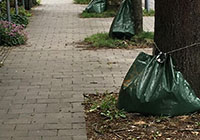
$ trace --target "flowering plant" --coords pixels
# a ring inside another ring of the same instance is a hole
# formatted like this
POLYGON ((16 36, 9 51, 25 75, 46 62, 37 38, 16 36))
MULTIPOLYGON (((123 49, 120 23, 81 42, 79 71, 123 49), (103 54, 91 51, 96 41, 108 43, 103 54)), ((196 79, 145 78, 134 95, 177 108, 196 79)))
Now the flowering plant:
POLYGON ((0 23, 0 44, 2 45, 13 46, 18 45, 25 44, 25 43, 27 39, 27 35, 24 31, 24 26, 20 25, 17 25, 13 23, 6 21, 1 20, 0 23))

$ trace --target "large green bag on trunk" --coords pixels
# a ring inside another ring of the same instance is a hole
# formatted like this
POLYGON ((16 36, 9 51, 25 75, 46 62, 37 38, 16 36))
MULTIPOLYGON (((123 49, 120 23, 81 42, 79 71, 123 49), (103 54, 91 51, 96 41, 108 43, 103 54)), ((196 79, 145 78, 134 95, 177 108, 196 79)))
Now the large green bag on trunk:
POLYGON ((127 74, 124 80, 119 94, 118 103, 118 108, 130 112, 135 112, 150 115, 172 116, 188 114, 200 110, 200 99, 196 96, 194 92, 188 83, 183 77, 183 76, 180 72, 175 70, 171 56, 167 56, 165 60, 164 58, 157 56, 152 56, 144 53, 140 53, 132 65, 127 74), (162 63, 157 61, 161 61, 162 58, 162 63))
POLYGON ((134 29, 134 25, 132 13, 133 13, 132 6, 132 0, 123 0, 120 6, 120 8, 112 23, 111 28, 110 26, 109 36, 113 38, 124 39, 129 39, 135 34, 134 29))
POLYGON ((101 13, 105 11, 106 9, 106 0, 91 0, 87 7, 86 7, 84 11, 90 13, 101 13))

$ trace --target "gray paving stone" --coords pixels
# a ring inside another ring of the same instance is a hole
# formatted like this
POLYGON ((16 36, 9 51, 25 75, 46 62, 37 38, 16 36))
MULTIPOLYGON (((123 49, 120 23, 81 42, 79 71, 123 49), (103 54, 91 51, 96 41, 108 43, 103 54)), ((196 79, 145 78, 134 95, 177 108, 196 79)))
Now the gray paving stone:
POLYGON ((23 130, 21 131, 26 130, 30 130, 28 131, 36 130, 40 130, 44 129, 44 124, 27 124, 29 125, 25 124, 17 124, 15 130, 23 130))
POLYGON ((86 132, 85 129, 71 129, 69 130, 59 130, 58 132, 58 136, 84 136, 86 132))
POLYGON ((0 137, 24 137, 28 136, 28 131, 27 130, 19 131, 10 131, 2 130, 0 134, 0 137))
POLYGON ((87 137, 85 136, 73 136, 73 140, 87 140, 87 137))
MULTIPOLYGON (((7 59, 4 66, 0 68, 0 140, 87 140, 85 121, 82 103, 84 99, 83 93, 110 92, 114 91, 118 92, 125 75, 133 61, 140 51, 144 51, 150 53, 151 49, 120 50, 114 49, 104 49, 95 51, 91 50, 85 50, 75 47, 78 45, 74 42, 82 41, 86 37, 99 32, 108 32, 113 18, 107 18, 85 19, 77 17, 87 5, 75 5, 72 0, 67 0, 63 1, 57 0, 41 0, 42 4, 32 9, 33 15, 30 19, 30 23, 26 29, 28 33, 29 37, 27 44, 16 48, 12 50, 7 59)), ((154 27, 154 18, 150 17, 144 17, 144 29, 147 31, 153 31, 154 27)), ((153 8, 154 3, 151 1, 151 7, 153 8)))
POLYGON ((42 140, 42 137, 37 137, 33 136, 35 137, 13 137, 12 140, 42 140))
POLYGON ((54 130, 61 130, 64 129, 62 130, 68 129, 72 129, 72 124, 70 123, 67 124, 63 123, 48 123, 50 124, 45 124, 44 129, 51 130, 51 129, 54 130))
POLYGON ((31 119, 6 119, 2 122, 5 124, 30 124, 31 123, 31 119))
POLYGON ((85 123, 73 123, 72 126, 73 129, 82 129, 86 128, 86 127, 85 123))
POLYGON ((0 139, 3 140, 11 140, 13 138, 11 137, 1 137, 0 135, 0 139))
POLYGON ((57 134, 57 130, 31 130, 33 131, 29 131, 28 136, 56 136, 57 134))
POLYGON ((16 125, 9 125, 3 124, 5 125, 0 125, 0 131, 13 131, 15 129, 16 125))
MULTIPOLYGON (((41 140, 75 140, 71 138, 73 137, 70 136, 66 136, 68 137, 64 136, 52 136, 54 137, 50 136, 52 137, 45 137, 47 136, 43 137, 43 139, 41 140)), ((83 140, 84 140, 84 139, 83 138, 83 140)))

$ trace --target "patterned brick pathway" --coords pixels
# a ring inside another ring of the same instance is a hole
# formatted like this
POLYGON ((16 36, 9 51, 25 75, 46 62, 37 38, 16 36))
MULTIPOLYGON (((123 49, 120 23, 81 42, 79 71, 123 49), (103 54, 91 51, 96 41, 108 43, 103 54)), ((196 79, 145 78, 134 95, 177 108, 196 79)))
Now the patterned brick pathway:
MULTIPOLYGON (((0 70, 0 140, 87 140, 86 134, 83 108, 81 104, 83 101, 82 93, 89 93, 111 91, 118 91, 124 76, 134 59, 140 51, 150 52, 152 50, 111 50, 83 50, 76 47, 74 42, 82 40, 87 36, 99 32, 108 32, 112 18, 100 19, 82 19, 78 18, 78 14, 83 10, 85 6, 77 5, 72 4, 72 0, 42 0, 42 5, 33 9, 33 16, 27 30, 29 34, 29 39, 27 45, 12 50, 7 59, 4 66, 0 70)), ((153 30, 153 18, 144 18, 145 25, 144 26, 145 30, 153 30)))

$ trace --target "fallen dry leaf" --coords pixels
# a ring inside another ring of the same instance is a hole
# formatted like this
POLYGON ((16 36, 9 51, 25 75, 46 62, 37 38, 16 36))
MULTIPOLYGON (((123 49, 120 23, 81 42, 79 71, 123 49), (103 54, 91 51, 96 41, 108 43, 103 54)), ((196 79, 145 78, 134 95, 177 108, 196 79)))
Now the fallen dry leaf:
POLYGON ((188 115, 185 115, 177 117, 182 121, 184 121, 190 117, 188 115))
POLYGON ((199 136, 199 132, 195 131, 191 132, 191 133, 197 136, 198 134, 199 136))
POLYGON ((142 121, 137 121, 139 122, 135 122, 134 125, 141 125, 148 124, 146 122, 142 121))

